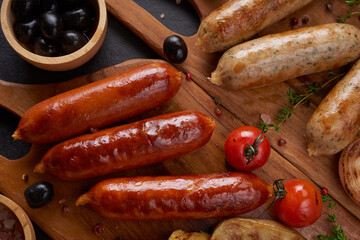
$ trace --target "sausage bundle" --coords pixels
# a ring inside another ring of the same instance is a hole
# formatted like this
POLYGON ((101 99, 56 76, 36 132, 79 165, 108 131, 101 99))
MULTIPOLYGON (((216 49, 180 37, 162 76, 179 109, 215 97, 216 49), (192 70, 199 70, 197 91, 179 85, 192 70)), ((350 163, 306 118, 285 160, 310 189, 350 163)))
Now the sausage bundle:
POLYGON ((208 15, 201 23, 199 27, 197 45, 204 51, 210 53, 225 50, 248 39, 266 27, 274 23, 279 21, 288 15, 303 7, 313 0, 230 0, 208 15))
POLYGON ((164 63, 151 63, 130 70, 108 78, 80 87, 53 97, 39 103, 28 110, 21 119, 17 129, 13 136, 15 140, 22 140, 33 143, 46 143, 57 142, 64 139, 87 132, 92 128, 100 128, 139 114, 163 104, 175 95, 181 86, 181 73, 172 67, 164 63))
POLYGON ((221 58, 215 71, 212 73, 210 81, 214 84, 233 89, 239 89, 259 87, 287 80, 304 75, 332 69, 342 66, 356 60, 360 57, 360 47, 359 43, 360 31, 357 27, 347 24, 334 23, 310 27, 306 27, 281 33, 269 35, 240 44, 226 51, 221 58))
POLYGON ((272 187, 254 174, 250 173, 233 172, 231 173, 223 173, 196 175, 172 176, 162 176, 128 177, 105 180, 97 184, 86 193, 78 198, 76 205, 90 204, 93 209, 99 214, 107 218, 118 220, 157 220, 180 219, 218 217, 241 214, 251 211, 260 206, 268 200, 271 195, 272 187))
POLYGON ((309 155, 319 156, 324 155, 332 155, 338 153, 351 143, 356 137, 360 130, 360 61, 358 61, 347 74, 328 94, 317 108, 310 119, 307 124, 307 133, 308 151, 309 155))
POLYGON ((49 150, 43 157, 40 162, 35 168, 35 172, 41 173, 48 172, 63 180, 76 180, 94 177, 151 164, 183 155, 196 150, 207 143, 211 136, 215 126, 215 122, 209 117, 201 113, 193 111, 186 111, 175 113, 167 114, 116 127, 102 130, 92 134, 87 134, 70 139, 56 145, 49 150))

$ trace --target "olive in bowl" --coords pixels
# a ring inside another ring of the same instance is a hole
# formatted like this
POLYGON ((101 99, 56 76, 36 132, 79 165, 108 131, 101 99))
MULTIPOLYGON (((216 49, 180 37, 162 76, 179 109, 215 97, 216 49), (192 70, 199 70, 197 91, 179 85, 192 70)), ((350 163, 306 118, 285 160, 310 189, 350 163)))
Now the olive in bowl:
POLYGON ((36 66, 43 69, 53 71, 64 71, 76 68, 84 64, 94 56, 101 46, 105 37, 107 26, 107 15, 105 1, 103 0, 76 1, 70 0, 3 0, 1 8, 1 24, 5 37, 10 45, 23 59, 36 66), (68 20, 62 19, 66 12, 75 12, 76 17, 80 16, 85 17, 79 22, 80 26, 73 29, 68 28, 68 20), (38 10, 34 11, 32 7, 23 7, 23 10, 20 5, 25 2, 31 2, 36 5, 38 10), (69 36, 68 31, 76 31, 81 33, 85 37, 80 37, 73 34, 69 36), (61 42, 63 38, 64 33, 66 34, 64 43, 61 42), (77 12, 78 9, 83 9, 77 12))

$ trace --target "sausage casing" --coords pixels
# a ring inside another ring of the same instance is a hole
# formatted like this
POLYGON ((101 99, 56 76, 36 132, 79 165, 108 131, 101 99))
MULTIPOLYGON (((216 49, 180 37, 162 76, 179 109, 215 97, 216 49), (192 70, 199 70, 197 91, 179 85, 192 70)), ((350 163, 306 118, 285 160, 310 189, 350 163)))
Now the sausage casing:
POLYGON ((92 128, 101 128, 130 117, 134 116, 158 106, 164 103, 176 94, 181 85, 181 73, 165 63, 150 63, 119 74, 66 92, 55 96, 39 103, 28 110, 21 119, 18 127, 13 136, 15 140, 18 139, 33 143, 44 143, 57 142, 64 139, 87 132, 92 128))
POLYGON ((356 63, 343 79, 332 89, 317 108, 310 119, 307 124, 307 133, 308 151, 309 155, 319 156, 324 155, 332 155, 341 151, 355 139, 360 129, 360 61, 357 61, 356 63))
POLYGON ((234 47, 225 52, 219 61, 217 68, 212 74, 210 81, 214 84, 226 87, 232 89, 239 89, 259 87, 291 79, 300 76, 308 74, 327 70, 342 66, 356 60, 360 57, 360 47, 359 43, 360 32, 358 28, 353 25, 333 23, 311 27, 306 27, 281 33, 270 35, 249 41, 234 47))
POLYGON ((266 27, 280 20, 311 2, 313 0, 234 0, 230 0, 208 15, 201 23, 199 27, 197 45, 206 52, 210 53, 225 50, 248 39, 266 27))
POLYGON ((52 147, 43 157, 40 162, 35 168, 35 172, 43 173, 48 172, 63 180, 75 180, 89 178, 147 165, 180 156, 196 150, 208 142, 211 136, 215 126, 215 122, 209 117, 201 113, 193 111, 186 111, 175 113, 167 114, 147 119, 121 126, 102 130, 92 134, 87 134, 67 140, 52 147))
POLYGON ((267 201, 271 195, 271 186, 252 173, 233 172, 229 173, 223 173, 196 175, 172 176, 162 176, 128 177, 105 180, 95 185, 90 191, 79 197, 76 203, 78 205, 90 204, 93 209, 99 214, 107 218, 119 220, 158 220, 177 219, 218 217, 242 214, 253 210, 267 201))

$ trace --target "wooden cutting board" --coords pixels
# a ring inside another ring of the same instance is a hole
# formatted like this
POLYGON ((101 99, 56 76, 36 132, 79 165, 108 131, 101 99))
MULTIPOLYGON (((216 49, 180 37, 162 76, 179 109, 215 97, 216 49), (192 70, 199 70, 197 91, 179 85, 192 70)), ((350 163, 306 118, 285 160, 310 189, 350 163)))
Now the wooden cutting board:
MULTIPOLYGON (((308 76, 267 87, 253 90, 230 91, 211 85, 206 78, 215 67, 220 54, 205 54, 195 47, 196 36, 184 37, 189 49, 189 55, 186 61, 177 67, 185 73, 191 72, 193 80, 184 80, 181 88, 176 96, 164 105, 139 117, 145 118, 165 113, 191 109, 210 115, 217 123, 214 133, 209 143, 197 152, 161 163, 120 173, 84 181, 68 182, 61 181, 49 175, 37 175, 31 171, 43 154, 50 146, 33 145, 29 153, 23 158, 13 161, 8 160, 0 156, 0 191, 21 205, 33 220, 55 239, 114 239, 119 236, 123 239, 167 239, 171 232, 179 228, 188 231, 202 231, 211 232, 216 224, 223 219, 218 218, 214 219, 159 221, 142 222, 134 221, 110 221, 99 216, 88 207, 75 207, 75 199, 100 180, 105 178, 125 176, 156 175, 171 175, 221 172, 230 170, 224 161, 223 144, 228 134, 235 128, 242 125, 258 125, 260 113, 267 113, 274 119, 287 100, 282 96, 291 87, 300 91, 304 84, 324 80, 327 74, 308 76), (29 209, 22 194, 27 186, 39 180, 48 180, 54 184, 56 198, 48 205, 39 209, 29 209), (97 236, 93 233, 93 227, 99 223, 104 224, 104 232, 97 236), (70 209, 69 214, 63 215, 62 208, 66 204, 70 209), (25 173, 29 175, 29 182, 23 182, 20 177, 25 173), (215 105, 214 97, 221 99, 221 105, 215 105), (222 112, 222 116, 216 116, 215 111, 218 107, 222 112), (65 204, 58 204, 58 199, 66 199, 65 204)), ((351 201, 341 187, 337 171, 338 156, 316 158, 307 156, 304 135, 306 122, 326 92, 314 98, 309 108, 301 107, 281 129, 279 133, 268 132, 272 147, 271 157, 266 165, 255 173, 269 183, 280 178, 301 178, 311 181, 320 187, 328 187, 330 194, 338 203, 334 211, 338 218, 338 222, 351 239, 360 239, 360 208, 351 201), (287 144, 281 147, 276 144, 279 139, 285 139, 287 144)), ((158 60, 131 60, 115 66, 104 69, 99 72, 57 84, 37 85, 22 85, 0 81, 0 105, 20 116, 33 105, 42 100, 59 93, 106 77, 139 65, 158 60)), ((109 11, 140 37, 159 54, 162 55, 162 42, 168 36, 174 34, 143 9, 130 0, 106 0, 109 11)), ((313 1, 313 3, 261 32, 258 36, 289 29, 289 22, 292 17, 308 16, 310 20, 308 26, 335 21, 337 15, 345 15, 347 8, 343 1, 334 1, 334 13, 325 9, 326 0, 313 1)), ((296 229, 308 239, 313 239, 319 234, 329 233, 332 226, 325 220, 329 211, 325 207, 321 218, 311 227, 296 229)), ((192 1, 200 17, 207 15, 212 10, 226 1, 203 1, 192 1)), ((243 216, 257 218, 275 218, 273 210, 266 210, 268 203, 243 216)), ((360 26, 358 19, 354 16, 351 23, 360 26)), ((134 121, 139 118, 134 118, 127 121, 134 121)))

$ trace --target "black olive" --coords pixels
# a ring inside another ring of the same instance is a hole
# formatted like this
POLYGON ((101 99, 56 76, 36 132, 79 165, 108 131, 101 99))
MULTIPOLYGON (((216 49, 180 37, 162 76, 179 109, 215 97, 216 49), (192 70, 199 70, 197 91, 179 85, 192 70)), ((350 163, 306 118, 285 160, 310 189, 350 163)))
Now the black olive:
POLYGON ((39 208, 47 204, 53 199, 54 195, 53 186, 51 183, 44 181, 40 181, 26 188, 24 193, 27 204, 32 208, 39 208))
POLYGON ((43 12, 46 11, 50 11, 59 12, 59 5, 57 0, 41 0, 41 9, 43 12))
POLYGON ((39 22, 42 34, 46 37, 52 39, 56 39, 60 37, 62 33, 63 27, 63 25, 61 17, 55 12, 51 11, 47 11, 42 14, 39 19, 39 22))
POLYGON ((20 17, 22 19, 24 18, 28 20, 33 19, 36 15, 40 13, 40 0, 13 0, 11 4, 12 10, 14 12, 16 16, 20 17))
POLYGON ((90 28, 91 22, 90 11, 86 8, 81 7, 83 8, 79 8, 65 12, 62 16, 63 21, 65 29, 87 30, 90 28))
POLYGON ((36 39, 34 43, 34 53, 43 56, 49 56, 53 57, 54 56, 58 56, 59 50, 59 48, 58 43, 50 39, 47 39, 43 37, 40 37, 36 39))
POLYGON ((68 31, 64 31, 62 36, 61 39, 61 44, 63 52, 63 53, 68 54, 76 51, 82 47, 87 43, 87 38, 81 33, 75 30, 66 30, 68 31))
POLYGON ((38 23, 36 19, 33 20, 28 22, 17 22, 14 27, 14 30, 16 37, 20 42, 25 43, 32 43, 35 39, 37 37, 40 35, 40 29, 38 23))
POLYGON ((187 47, 185 42, 181 37, 176 35, 173 35, 166 38, 163 45, 163 50, 166 57, 170 62, 175 63, 180 63, 184 62, 187 56, 187 51, 188 53, 187 47))

